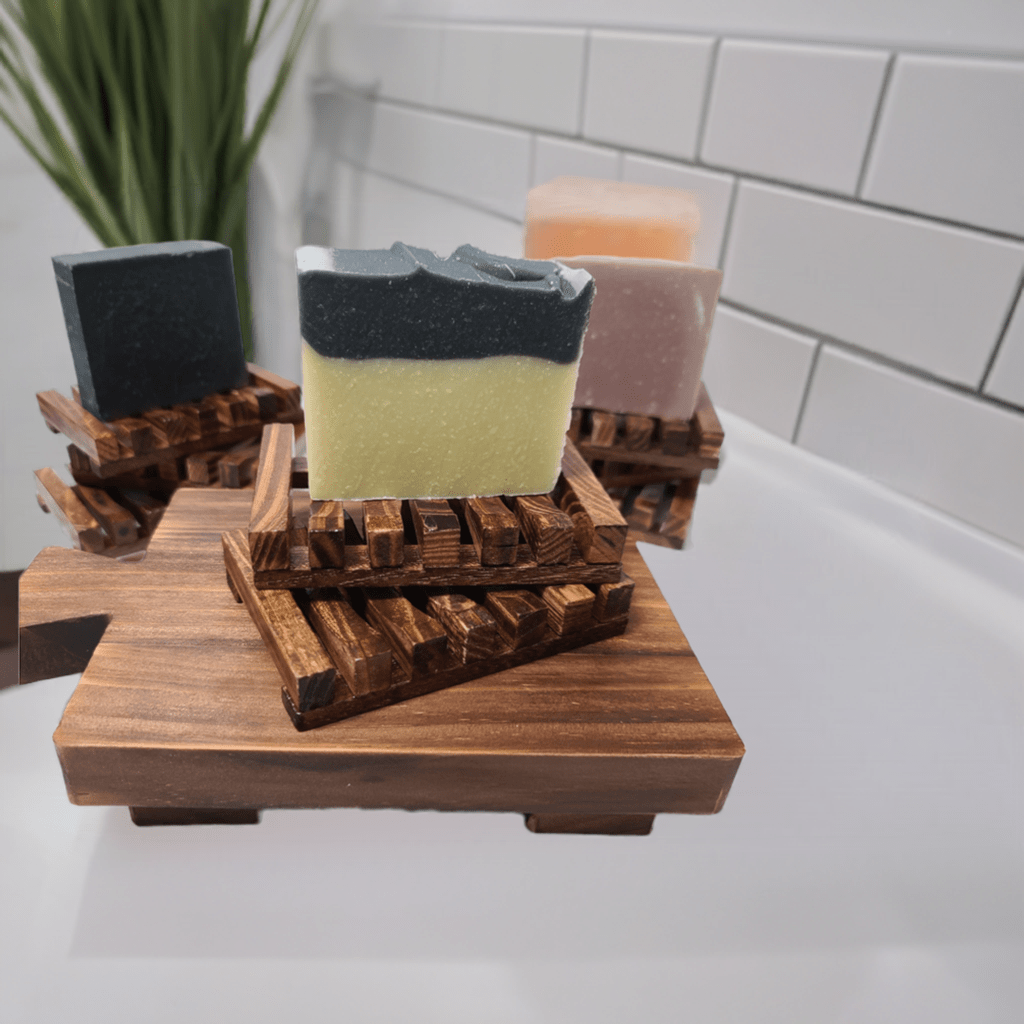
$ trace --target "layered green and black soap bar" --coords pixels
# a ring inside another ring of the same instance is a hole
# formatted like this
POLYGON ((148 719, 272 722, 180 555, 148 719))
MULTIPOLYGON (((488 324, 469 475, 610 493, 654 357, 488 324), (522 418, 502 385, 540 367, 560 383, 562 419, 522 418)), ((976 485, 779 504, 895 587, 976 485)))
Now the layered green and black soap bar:
POLYGON ((493 256, 467 244, 445 259, 429 251, 397 243, 389 250, 353 251, 306 247, 297 252, 310 489, 313 498, 442 497, 547 492, 555 482, 593 291, 591 276, 557 263, 493 256))
POLYGON ((91 413, 105 420, 201 398, 216 391, 239 386, 247 381, 231 253, 229 247, 209 241, 181 241, 147 244, 52 257, 82 402, 91 413))

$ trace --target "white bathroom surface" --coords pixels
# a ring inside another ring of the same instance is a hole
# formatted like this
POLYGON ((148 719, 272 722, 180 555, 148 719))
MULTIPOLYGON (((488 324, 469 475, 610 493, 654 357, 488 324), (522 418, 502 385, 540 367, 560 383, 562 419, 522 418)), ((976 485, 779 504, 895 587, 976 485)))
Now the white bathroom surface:
POLYGON ((9 1022, 354 1021, 454 1024, 653 1022, 835 1024, 1018 1024, 1024 1009, 1024 554, 722 414, 727 437, 722 468, 701 487, 691 541, 682 553, 643 545, 644 554, 748 749, 723 812, 713 817, 659 816, 648 838, 532 835, 517 816, 387 811, 268 811, 256 827, 135 828, 125 809, 70 806, 50 737, 77 679, 50 680, 0 693, 0 1021, 9 1022))

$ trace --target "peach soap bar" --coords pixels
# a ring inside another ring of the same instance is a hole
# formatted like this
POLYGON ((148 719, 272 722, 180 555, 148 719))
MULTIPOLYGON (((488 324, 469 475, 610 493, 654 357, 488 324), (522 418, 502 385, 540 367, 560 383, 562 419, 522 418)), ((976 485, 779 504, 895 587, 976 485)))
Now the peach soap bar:
POLYGON ((594 278, 596 290, 573 404, 611 411, 688 420, 694 412, 703 364, 722 279, 721 270, 666 260, 621 258, 605 256, 583 256, 563 259, 564 265, 589 272, 594 278))
POLYGON ((559 264, 493 256, 466 245, 444 260, 430 251, 397 243, 389 250, 340 250, 304 246, 297 254, 309 487, 313 499, 437 498, 545 493, 556 484, 594 285, 588 272, 559 264))
POLYGON ((527 202, 524 253, 527 258, 544 259, 591 254, 689 261, 700 221, 698 204, 691 193, 676 189, 580 177, 558 177, 529 191, 527 202))

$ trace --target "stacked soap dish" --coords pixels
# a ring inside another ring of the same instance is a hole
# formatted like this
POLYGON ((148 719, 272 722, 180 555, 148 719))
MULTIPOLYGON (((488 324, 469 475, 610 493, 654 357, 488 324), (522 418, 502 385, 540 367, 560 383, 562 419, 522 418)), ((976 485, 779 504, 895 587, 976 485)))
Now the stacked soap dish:
POLYGON ((294 486, 291 426, 271 425, 264 432, 248 535, 237 530, 222 537, 228 578, 237 599, 245 604, 282 676, 284 706, 301 731, 620 634, 627 628, 633 582, 621 572, 627 524, 570 440, 566 444, 559 481, 550 495, 419 501, 309 502, 308 492, 294 486))
POLYGON ((180 486, 242 487, 251 485, 258 459, 260 434, 266 422, 303 423, 299 386, 250 363, 248 384, 192 402, 103 422, 81 406, 75 390, 71 399, 52 389, 36 396, 47 427, 68 437, 69 471, 74 482, 70 487, 51 467, 36 471, 37 499, 42 509, 57 516, 75 547, 115 557, 128 557, 144 550, 174 490, 180 486))
POLYGON ((724 434, 707 391, 702 382, 693 417, 688 420, 671 420, 639 415, 620 414, 589 408, 574 408, 569 435, 626 520, 638 540, 681 549, 688 532, 702 471, 717 468, 724 434))

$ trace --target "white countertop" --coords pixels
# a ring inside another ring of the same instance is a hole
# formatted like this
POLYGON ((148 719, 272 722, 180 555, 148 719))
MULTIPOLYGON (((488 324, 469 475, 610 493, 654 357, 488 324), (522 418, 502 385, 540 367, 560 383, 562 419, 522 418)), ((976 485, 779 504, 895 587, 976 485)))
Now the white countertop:
POLYGON ((691 540, 683 553, 646 546, 643 553, 749 750, 722 813, 713 817, 658 816, 651 837, 534 836, 517 816, 385 811, 268 811, 257 827, 135 828, 125 809, 70 806, 50 737, 76 679, 51 680, 0 692, 0 1021, 105 1022, 337 1020, 453 1024, 600 1022, 955 1022, 1017 1024, 1024 1012, 1024 709, 1024 554, 722 415, 727 437, 722 468, 700 490, 691 540))

